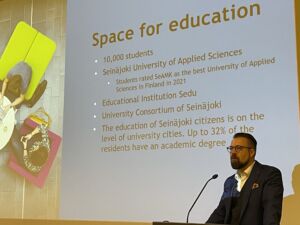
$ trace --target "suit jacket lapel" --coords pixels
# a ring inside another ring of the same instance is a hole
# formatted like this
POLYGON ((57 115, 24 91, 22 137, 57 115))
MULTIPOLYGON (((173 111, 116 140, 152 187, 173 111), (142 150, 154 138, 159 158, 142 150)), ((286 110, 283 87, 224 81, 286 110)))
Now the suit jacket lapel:
POLYGON ((227 196, 227 199, 224 204, 225 204, 226 212, 225 218, 224 222, 227 224, 228 223, 230 223, 231 209, 232 201, 232 197, 236 196, 235 195, 237 185, 237 181, 234 177, 234 174, 230 179, 230 184, 228 188, 228 192, 229 191, 226 196, 227 196))
POLYGON ((253 184, 257 182, 257 179, 260 173, 261 164, 260 163, 256 161, 254 166, 249 177, 244 185, 243 189, 242 187, 242 192, 243 192, 241 196, 242 197, 241 202, 241 208, 240 219, 241 219, 244 213, 248 203, 252 190, 252 188, 253 184))

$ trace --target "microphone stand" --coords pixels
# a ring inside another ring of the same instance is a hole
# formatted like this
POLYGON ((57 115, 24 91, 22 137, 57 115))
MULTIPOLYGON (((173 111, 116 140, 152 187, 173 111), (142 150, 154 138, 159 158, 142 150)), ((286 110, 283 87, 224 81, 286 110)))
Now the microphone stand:
POLYGON ((186 222, 187 223, 189 223, 189 217, 190 213, 194 206, 197 201, 201 195, 207 185, 212 179, 216 179, 218 176, 218 174, 214 174, 205 184, 200 192, 192 205, 189 210, 187 215, 186 222))

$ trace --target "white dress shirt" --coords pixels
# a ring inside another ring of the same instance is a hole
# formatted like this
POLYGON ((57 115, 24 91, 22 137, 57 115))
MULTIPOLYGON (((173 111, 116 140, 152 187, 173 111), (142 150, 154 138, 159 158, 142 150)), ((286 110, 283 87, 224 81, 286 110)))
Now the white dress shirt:
POLYGON ((238 183, 237 184, 237 191, 241 191, 245 183, 249 177, 255 163, 255 160, 247 169, 243 171, 239 170, 237 170, 237 173, 235 175, 235 179, 236 179, 238 183))

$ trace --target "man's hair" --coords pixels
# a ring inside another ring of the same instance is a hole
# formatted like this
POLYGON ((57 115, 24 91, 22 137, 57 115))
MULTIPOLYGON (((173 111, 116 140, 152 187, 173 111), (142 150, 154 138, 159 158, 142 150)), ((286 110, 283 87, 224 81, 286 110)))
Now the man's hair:
POLYGON ((255 151, 257 147, 257 142, 256 140, 251 134, 247 133, 237 133, 232 137, 234 138, 243 137, 248 139, 253 145, 255 151))

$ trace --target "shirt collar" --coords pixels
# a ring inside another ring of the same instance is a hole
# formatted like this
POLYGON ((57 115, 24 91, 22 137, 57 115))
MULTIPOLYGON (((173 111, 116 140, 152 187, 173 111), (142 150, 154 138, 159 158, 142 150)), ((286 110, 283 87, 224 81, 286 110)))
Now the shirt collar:
POLYGON ((243 171, 239 170, 237 172, 237 176, 238 174, 239 178, 243 179, 248 178, 252 170, 255 163, 255 160, 250 166, 243 171))

